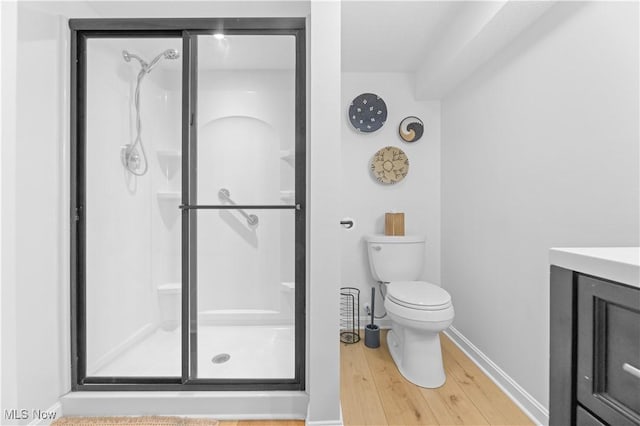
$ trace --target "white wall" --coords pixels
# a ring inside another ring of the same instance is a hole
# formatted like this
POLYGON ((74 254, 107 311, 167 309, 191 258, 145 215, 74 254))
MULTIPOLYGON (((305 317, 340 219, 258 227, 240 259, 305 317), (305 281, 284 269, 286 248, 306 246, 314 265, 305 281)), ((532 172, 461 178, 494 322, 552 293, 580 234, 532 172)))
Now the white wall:
POLYGON ((307 425, 341 425, 340 400, 340 356, 338 330, 340 272, 337 266, 340 261, 339 230, 340 210, 339 178, 336 172, 340 168, 341 158, 336 153, 340 151, 339 113, 340 103, 340 1, 312 1, 308 24, 307 55, 307 88, 308 126, 307 177, 309 186, 307 216, 308 223, 307 260, 307 387, 310 397, 307 418, 307 425))
MULTIPOLYGON (((341 140, 342 169, 340 189, 340 209, 343 216, 354 218, 355 226, 350 230, 342 230, 341 237, 343 254, 341 261, 342 285, 360 288, 361 323, 364 327, 365 317, 364 304, 370 302, 370 287, 376 283, 371 275, 364 236, 384 233, 384 212, 405 212, 405 234, 426 235, 425 265, 421 279, 440 284, 440 103, 436 101, 417 101, 414 96, 414 84, 410 73, 359 73, 343 72, 342 76, 341 113, 341 140), (357 132, 350 124, 347 112, 351 101, 360 94, 365 92, 375 93, 384 100, 388 111, 387 122, 378 130, 369 134, 357 132), (406 153, 409 161, 409 173, 401 182, 391 185, 384 185, 377 182, 370 172, 370 161, 377 150, 389 145, 398 147, 406 153), (398 125, 406 116, 416 116, 424 122, 424 135, 416 142, 408 143, 399 138, 398 125)), ((382 314, 384 310, 377 286, 376 316, 382 314)))
MULTIPOLYGON (((3 3, 3 54, 2 82, 3 122, 2 160, 3 240, 3 276, 2 296, 3 333, 2 350, 3 390, 2 409, 21 408, 23 404, 32 407, 47 409, 59 395, 61 378, 60 368, 65 356, 55 349, 69 340, 62 333, 60 318, 63 291, 59 278, 63 267, 59 249, 62 173, 59 162, 64 155, 61 141, 63 113, 58 98, 60 88, 59 83, 63 67, 57 59, 66 57, 55 40, 59 32, 58 18, 29 12, 19 5, 3 3)), ((29 420, 18 422, 2 418, 2 424, 24 423, 29 420)))
POLYGON ((15 196, 16 188, 15 173, 16 103, 16 90, 15 86, 17 67, 16 60, 17 38, 17 4, 13 2, 1 2, 0 7, 0 53, 1 66, 0 71, 0 121, 1 125, 0 142, 0 207, 1 213, 0 230, 1 234, 0 245, 0 342, 0 413, 7 407, 14 407, 17 403, 17 391, 16 368, 17 363, 15 319, 16 315, 15 252, 16 234, 15 225, 15 196))
POLYGON ((453 325, 539 402, 548 408, 549 298, 548 248, 560 246, 626 246, 639 244, 639 196, 638 19, 638 3, 589 2, 585 3, 560 3, 442 102, 442 286, 452 294, 457 313, 453 325))

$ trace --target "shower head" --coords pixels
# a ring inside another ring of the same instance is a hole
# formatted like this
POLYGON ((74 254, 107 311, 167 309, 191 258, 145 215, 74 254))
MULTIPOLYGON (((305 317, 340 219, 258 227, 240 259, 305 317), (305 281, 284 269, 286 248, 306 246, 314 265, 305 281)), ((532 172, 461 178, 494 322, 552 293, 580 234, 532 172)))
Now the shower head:
POLYGON ((153 69, 160 59, 164 58, 167 59, 178 59, 180 56, 176 49, 167 49, 155 57, 152 61, 148 63, 141 58, 137 55, 124 50, 122 52, 123 57, 126 62, 130 62, 132 58, 136 59, 140 64, 142 69, 141 72, 145 73, 149 73, 153 69))
POLYGON ((148 65, 149 66, 144 67, 145 72, 149 73, 156 65, 162 58, 169 59, 175 59, 179 58, 179 54, 177 50, 175 49, 167 49, 161 53, 156 56, 148 65))
POLYGON ((142 58, 137 55, 131 53, 126 50, 123 50, 122 53, 123 57, 126 62, 130 62, 132 58, 137 59, 143 69, 147 69, 148 65, 142 58))
POLYGON ((148 63, 140 57, 125 50, 122 51, 122 56, 126 62, 130 62, 132 58, 136 59, 140 64, 140 69, 138 73, 134 99, 134 103, 136 111, 136 137, 135 141, 122 147, 121 154, 121 160, 125 168, 134 175, 141 176, 147 172, 148 168, 148 163, 141 135, 140 100, 140 90, 141 84, 144 78, 157 64, 162 58, 169 59, 175 59, 179 58, 179 52, 175 49, 167 49, 158 55, 148 63))

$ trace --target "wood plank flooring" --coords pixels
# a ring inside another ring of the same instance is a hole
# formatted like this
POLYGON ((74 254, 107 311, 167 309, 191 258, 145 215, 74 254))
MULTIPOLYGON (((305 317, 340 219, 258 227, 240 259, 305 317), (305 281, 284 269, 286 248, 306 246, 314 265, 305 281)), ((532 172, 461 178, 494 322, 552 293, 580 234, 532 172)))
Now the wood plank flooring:
POLYGON ((452 342, 441 333, 444 366, 447 377, 445 385, 437 389, 426 389, 415 386, 401 376, 391 358, 386 345, 386 330, 382 331, 380 348, 374 349, 366 348, 362 341, 356 344, 341 344, 341 401, 345 426, 422 425, 533 425, 532 421, 452 342))
MULTIPOLYGON (((341 401, 345 426, 428 425, 532 425, 532 421, 449 339, 441 334, 444 367, 447 377, 446 384, 437 389, 426 389, 415 386, 401 376, 391 358, 386 345, 386 329, 381 334, 381 346, 377 349, 367 349, 362 341, 356 344, 341 344, 341 401)), ((219 426, 304 426, 305 422, 301 420, 268 420, 256 421, 245 420, 241 421, 221 421, 219 426)))

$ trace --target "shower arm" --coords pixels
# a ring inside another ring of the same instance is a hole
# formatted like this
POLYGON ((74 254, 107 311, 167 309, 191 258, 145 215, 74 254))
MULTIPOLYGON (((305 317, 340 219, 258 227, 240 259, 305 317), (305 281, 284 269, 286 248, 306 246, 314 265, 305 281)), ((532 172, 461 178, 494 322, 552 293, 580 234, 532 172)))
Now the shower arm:
MULTIPOLYGON (((253 214, 247 214, 243 209, 236 209, 247 221, 247 223, 250 227, 254 227, 258 225, 259 221, 258 217, 253 214)), ((232 205, 238 205, 230 197, 230 193, 228 189, 224 188, 221 188, 218 193, 219 199, 223 202, 227 202, 232 205)))

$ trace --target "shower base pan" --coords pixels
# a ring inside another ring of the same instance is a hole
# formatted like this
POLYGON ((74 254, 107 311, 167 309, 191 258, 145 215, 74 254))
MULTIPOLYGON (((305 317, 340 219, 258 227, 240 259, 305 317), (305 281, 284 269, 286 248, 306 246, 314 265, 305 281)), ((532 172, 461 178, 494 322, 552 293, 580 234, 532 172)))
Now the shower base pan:
MULTIPOLYGON (((266 325, 260 326, 230 325, 204 325, 198 327, 198 378, 209 379, 226 379, 249 378, 254 379, 293 378, 295 365, 294 352, 294 329, 292 325, 284 326, 266 325)), ((89 375, 98 377, 127 376, 169 377, 181 375, 181 332, 179 327, 172 331, 157 330, 125 351, 112 361, 89 375)))

